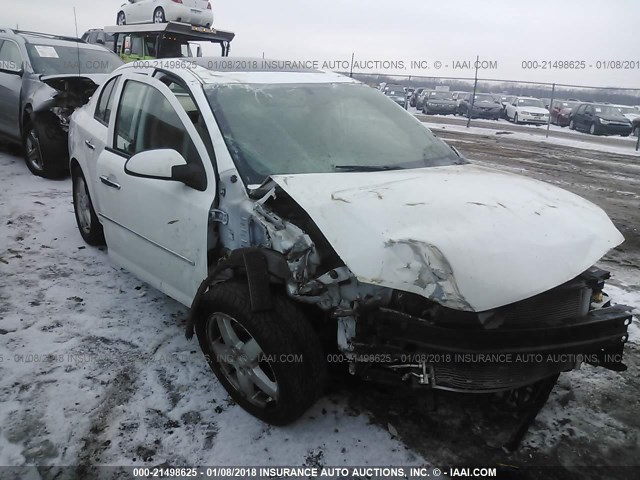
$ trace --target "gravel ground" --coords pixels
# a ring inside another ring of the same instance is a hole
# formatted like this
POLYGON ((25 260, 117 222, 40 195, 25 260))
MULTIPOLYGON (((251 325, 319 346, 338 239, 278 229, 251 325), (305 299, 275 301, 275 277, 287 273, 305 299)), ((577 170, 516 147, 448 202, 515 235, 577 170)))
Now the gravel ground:
MULTIPOLYGON (((21 159, 6 151, 0 153, 0 273, 0 465, 218 465, 311 465, 504 464, 517 466, 640 465, 640 375, 639 323, 635 319, 626 351, 627 372, 617 373, 589 367, 563 375, 516 453, 506 455, 501 448, 519 420, 491 396, 394 392, 336 377, 333 389, 295 424, 285 428, 267 427, 236 406, 206 367, 196 342, 184 339, 185 307, 110 265, 105 251, 85 246, 75 227, 69 181, 48 181, 31 176, 21 159)), ((473 161, 558 184, 603 206, 628 241, 605 257, 601 265, 614 273, 608 292, 618 301, 640 309, 639 226, 640 170, 637 157, 514 139, 490 131, 472 134, 433 129, 473 161)), ((610 469, 609 478, 626 478, 627 472, 610 469)), ((572 478, 566 471, 548 478, 572 478)))

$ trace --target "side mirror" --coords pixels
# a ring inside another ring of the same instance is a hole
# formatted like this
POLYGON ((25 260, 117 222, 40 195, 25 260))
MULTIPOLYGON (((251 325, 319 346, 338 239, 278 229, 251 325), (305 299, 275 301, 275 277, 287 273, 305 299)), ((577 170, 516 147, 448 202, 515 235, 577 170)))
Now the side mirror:
POLYGON ((172 149, 160 149, 141 152, 131 157, 125 164, 124 168, 126 174, 143 178, 170 181, 177 181, 197 190, 204 191, 206 188, 206 174, 203 168, 200 166, 187 163, 180 153, 172 149))

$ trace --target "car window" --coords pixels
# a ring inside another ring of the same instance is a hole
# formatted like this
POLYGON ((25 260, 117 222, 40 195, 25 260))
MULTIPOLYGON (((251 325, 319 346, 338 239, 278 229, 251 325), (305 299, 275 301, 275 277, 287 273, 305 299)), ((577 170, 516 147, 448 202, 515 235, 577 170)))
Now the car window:
POLYGON ((109 81, 105 86, 102 91, 99 98, 94 117, 103 124, 108 125, 114 99, 114 91, 121 76, 117 76, 109 81))
POLYGON ((116 120, 115 137, 115 148, 125 154, 132 155, 145 151, 161 149, 172 149, 178 151, 188 163, 201 163, 200 158, 194 143, 177 113, 163 94, 154 87, 134 81, 128 80, 124 87, 120 102, 116 120))
POLYGON ((180 81, 169 75, 162 72, 157 72, 154 76, 164 83, 176 97, 187 114, 205 146, 211 158, 214 158, 214 154, 213 147, 206 123, 192 95, 180 81))
POLYGON ((138 37, 135 36, 131 38, 131 54, 134 55, 142 56, 143 54, 143 47, 142 38, 138 37))
POLYGON ((0 62, 2 62, 2 68, 10 70, 19 70, 22 66, 22 61, 23 61, 18 48, 14 42, 7 40, 5 40, 0 47, 0 62))

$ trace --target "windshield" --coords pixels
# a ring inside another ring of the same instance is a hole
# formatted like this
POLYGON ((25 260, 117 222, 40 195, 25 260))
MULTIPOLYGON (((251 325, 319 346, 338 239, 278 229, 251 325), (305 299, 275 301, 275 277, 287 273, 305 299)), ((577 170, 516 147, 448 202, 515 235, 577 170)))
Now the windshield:
POLYGON ((621 112, 619 107, 612 106, 606 105, 594 105, 594 107, 596 114, 612 115, 617 116, 621 115, 621 112))
POLYGON ((623 115, 626 114, 636 114, 636 115, 640 114, 640 112, 634 108, 633 107, 619 106, 620 107, 616 107, 623 115))
POLYGON ((453 94, 449 92, 439 92, 435 91, 430 93, 430 99, 441 100, 453 100, 453 94))
POLYGON ((116 55, 102 48, 87 48, 71 46, 47 45, 41 45, 27 44, 27 50, 35 73, 48 75, 57 74, 101 74, 110 73, 124 63, 116 55))
POLYGON ((496 98, 493 96, 489 94, 478 94, 473 98, 475 98, 475 102, 484 101, 496 103, 498 103, 496 98))
POLYGON ((459 164, 463 162, 448 145, 438 139, 415 118, 373 89, 357 84, 337 84, 216 85, 210 85, 204 89, 236 166, 247 184, 261 184, 268 175, 279 174, 325 173, 353 170, 416 168, 459 164))
POLYGON ((393 85, 385 87, 385 94, 390 95, 403 95, 405 94, 404 87, 399 85, 393 85))
POLYGON ((557 107, 561 109, 572 109, 576 107, 579 103, 579 102, 566 101, 562 101, 557 103, 557 107))
POLYGON ((518 99, 518 106, 523 106, 536 107, 545 108, 545 106, 542 101, 541 101, 537 99, 528 99, 524 98, 526 99, 518 99))

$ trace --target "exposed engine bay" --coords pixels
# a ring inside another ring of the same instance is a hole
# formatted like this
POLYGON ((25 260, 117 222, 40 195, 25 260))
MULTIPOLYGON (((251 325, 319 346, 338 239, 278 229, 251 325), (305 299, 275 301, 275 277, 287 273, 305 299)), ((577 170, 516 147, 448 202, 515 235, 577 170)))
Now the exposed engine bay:
MULTIPOLYGON (((624 370, 622 352, 631 318, 628 307, 612 306, 603 288, 609 272, 593 267, 552 289, 510 304, 482 311, 454 308, 435 293, 430 297, 359 280, 336 252, 327 238, 310 216, 292 197, 271 180, 252 192, 253 201, 239 198, 244 216, 221 218, 214 214, 212 218, 223 245, 234 245, 232 250, 250 249, 254 252, 268 252, 265 264, 274 264, 274 257, 281 256, 279 268, 268 267, 271 282, 282 283, 291 299, 319 308, 328 324, 334 325, 338 355, 347 362, 351 373, 373 381, 464 392, 488 393, 518 388, 588 363, 615 370, 624 370)), ((247 259, 237 264, 253 285, 247 259)), ((225 201, 235 202, 231 188, 225 191, 225 201)), ((227 272, 212 282, 227 280, 234 273, 227 272)), ((455 286, 452 277, 442 279, 455 286)))
POLYGON ((52 112, 59 120, 61 129, 65 132, 68 132, 70 117, 76 109, 86 104, 97 89, 99 85, 90 78, 86 76, 51 75, 41 77, 41 79, 49 88, 44 87, 34 94, 34 110, 36 114, 48 111, 52 112), (52 95, 51 89, 56 90, 52 95), (35 102, 36 98, 38 103, 35 102))

